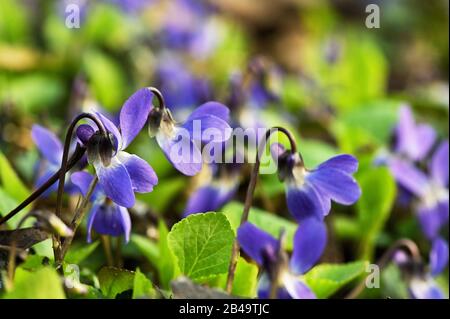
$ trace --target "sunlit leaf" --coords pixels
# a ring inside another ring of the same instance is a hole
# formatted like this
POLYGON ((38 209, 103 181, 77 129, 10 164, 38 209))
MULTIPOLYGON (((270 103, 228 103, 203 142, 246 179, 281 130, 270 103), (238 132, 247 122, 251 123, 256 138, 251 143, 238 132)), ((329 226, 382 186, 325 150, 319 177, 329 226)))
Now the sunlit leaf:
MULTIPOLYGON (((294 234, 297 229, 297 224, 274 214, 257 208, 251 208, 249 216, 249 221, 258 227, 269 233, 274 237, 278 238, 282 229, 286 230, 286 250, 292 250, 293 244, 293 238, 294 234)), ((236 230, 240 223, 243 210, 243 204, 236 202, 231 202, 221 209, 221 210, 227 217, 233 229, 236 230)))
POLYGON ((68 263, 76 264, 80 264, 82 262, 87 258, 95 251, 99 244, 99 241, 96 241, 90 244, 82 243, 78 245, 72 245, 68 251, 65 257, 65 261, 68 263))
POLYGON ((56 270, 48 267, 41 268, 34 272, 27 271, 19 267, 16 271, 15 276, 13 289, 3 296, 6 299, 65 299, 65 295, 62 286, 62 282, 56 270))
POLYGON ((175 256, 177 260, 181 273, 193 279, 197 279, 216 275, 227 272, 230 259, 232 246, 234 238, 234 233, 225 215, 211 212, 203 214, 193 214, 173 226, 168 236, 168 245, 175 256))
POLYGON ((367 263, 362 261, 355 262, 344 264, 322 264, 314 267, 304 276, 307 284, 311 288, 318 298, 326 298, 334 294, 338 290, 345 285, 360 276, 365 271, 367 263))
POLYGON ((152 282, 137 268, 134 276, 133 293, 132 298, 134 299, 147 297, 152 297, 155 293, 152 282))
POLYGON ((104 107, 111 111, 117 111, 122 105, 125 100, 124 94, 126 85, 124 81, 125 78, 119 64, 109 56, 101 53, 99 51, 91 50, 84 55, 83 63, 84 69, 87 74, 89 80, 95 97, 100 103, 104 107))
POLYGON ((362 172, 358 179, 362 190, 362 195, 357 204, 359 224, 361 229, 361 257, 371 261, 375 244, 378 236, 390 214, 396 195, 396 184, 394 179, 387 168, 383 167, 378 167, 362 172))
POLYGON ((134 283, 134 272, 122 269, 111 267, 104 267, 98 272, 98 277, 100 284, 100 288, 103 295, 109 298, 115 298, 119 294, 125 291, 133 289, 134 283))

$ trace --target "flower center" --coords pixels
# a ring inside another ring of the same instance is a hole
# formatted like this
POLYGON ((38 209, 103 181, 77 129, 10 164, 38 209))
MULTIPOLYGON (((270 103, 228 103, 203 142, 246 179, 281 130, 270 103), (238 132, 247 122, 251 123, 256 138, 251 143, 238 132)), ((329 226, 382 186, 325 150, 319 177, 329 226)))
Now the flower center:
POLYGON ((431 183, 427 188, 422 199, 427 207, 433 207, 437 205, 439 203, 445 201, 449 199, 449 190, 435 183, 431 183))
POLYGON ((149 116, 149 133, 152 137, 157 135, 161 133, 166 137, 170 139, 174 138, 176 134, 175 126, 175 122, 169 110, 167 109, 162 110, 154 108, 151 112, 149 116))
POLYGON ((306 176, 308 173, 305 167, 304 166, 296 165, 292 170, 292 182, 298 187, 300 187, 304 185, 306 176))

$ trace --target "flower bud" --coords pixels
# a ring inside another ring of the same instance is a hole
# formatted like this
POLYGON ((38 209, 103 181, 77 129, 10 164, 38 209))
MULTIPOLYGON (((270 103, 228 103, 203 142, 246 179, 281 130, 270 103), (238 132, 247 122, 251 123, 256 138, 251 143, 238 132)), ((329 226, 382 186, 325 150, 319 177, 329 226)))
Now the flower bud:
POLYGON ((108 132, 108 136, 104 136, 101 132, 97 132, 88 140, 87 146, 88 162, 92 164, 100 159, 104 166, 109 166, 111 162, 111 158, 113 157, 115 149, 114 144, 114 138, 112 134, 108 132))

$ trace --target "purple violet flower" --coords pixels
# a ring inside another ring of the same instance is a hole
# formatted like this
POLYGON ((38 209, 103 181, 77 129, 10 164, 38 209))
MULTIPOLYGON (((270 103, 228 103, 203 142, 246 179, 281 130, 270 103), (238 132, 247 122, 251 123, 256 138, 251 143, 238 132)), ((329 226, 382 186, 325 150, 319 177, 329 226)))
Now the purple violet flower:
POLYGON ((206 79, 194 76, 186 66, 186 64, 178 58, 172 55, 164 55, 160 57, 161 61, 156 71, 156 77, 155 82, 157 87, 163 92, 166 104, 171 106, 175 116, 182 110, 190 109, 200 104, 210 100, 211 94, 209 84, 206 79))
POLYGON ((88 162, 94 166, 97 175, 99 179, 99 183, 106 195, 117 204, 123 207, 132 207, 135 202, 135 197, 134 192, 143 193, 151 192, 158 181, 157 175, 149 164, 139 157, 124 151, 140 131, 147 121, 147 116, 152 106, 153 93, 144 88, 133 94, 124 104, 120 113, 120 130, 108 119, 99 113, 97 115, 104 125, 110 134, 109 139, 105 139, 100 132, 94 130, 94 128, 86 124, 78 126, 77 135, 80 140, 87 148, 88 158, 88 162))
MULTIPOLYGON (((54 133, 39 125, 36 124, 32 126, 31 136, 42 157, 37 166, 37 178, 35 182, 35 187, 38 188, 60 169, 63 152, 63 147, 59 139, 54 133)), ((58 184, 56 183, 44 192, 43 196, 48 196, 57 190, 58 184)), ((66 181, 65 186, 65 192, 72 193, 75 191, 71 181, 66 181)))
POLYGON ((240 177, 239 164, 216 164, 212 163, 207 167, 208 171, 206 178, 201 182, 201 186, 196 189, 190 196, 183 214, 184 217, 194 213, 202 213, 212 211, 216 211, 233 198, 236 193, 239 186, 240 177))
POLYGON ((318 167, 312 170, 306 169, 300 154, 293 154, 278 143, 273 143, 271 147, 272 156, 278 164, 278 173, 280 180, 286 183, 287 206, 292 215, 299 221, 312 217, 322 220, 329 212, 331 208, 331 200, 344 205, 352 205, 360 198, 361 191, 357 181, 353 178, 352 174, 357 171, 358 165, 357 159, 350 155, 345 154, 336 156, 319 165, 318 167))
MULTIPOLYGON (((101 185, 97 185, 91 197, 92 207, 89 213, 87 224, 87 243, 92 241, 91 232, 93 227, 97 233, 105 235, 116 236, 124 235, 125 241, 128 242, 130 237, 131 227, 131 220, 127 208, 116 204, 106 195, 101 185)), ((72 183, 78 187, 83 196, 86 196, 90 185, 94 177, 90 174, 81 170, 80 172, 73 173, 71 177, 72 183)))
POLYGON ((421 263, 417 263, 408 255, 402 251, 397 251, 394 257, 394 261, 400 268, 408 284, 408 288, 411 298, 418 299, 444 299, 446 298, 434 279, 437 276, 444 270, 448 263, 449 253, 449 248, 447 243, 444 239, 437 237, 432 243, 432 248, 429 257, 429 264, 427 268, 421 263))
POLYGON ((218 34, 216 25, 209 19, 213 10, 206 1, 190 0, 176 0, 170 2, 163 23, 162 29, 160 33, 160 37, 164 45, 171 49, 182 50, 188 52, 197 58, 204 58, 210 55, 218 45, 218 34))
POLYGON ((202 169, 202 155, 200 149, 200 143, 220 143, 226 141, 231 135, 231 129, 227 122, 229 118, 229 111, 227 107, 217 102, 207 102, 194 110, 182 125, 178 125, 173 118, 169 109, 165 108, 153 108, 150 113, 149 118, 149 132, 151 137, 155 136, 157 141, 167 158, 175 168, 185 175, 190 176, 196 175, 202 169))
POLYGON ((266 299, 270 297, 271 282, 275 280, 274 276, 279 276, 280 287, 278 288, 277 295, 278 299, 316 299, 315 295, 305 282, 303 276, 320 258, 325 248, 327 239, 326 227, 324 223, 314 218, 303 220, 300 225, 295 234, 293 252, 291 258, 289 259, 281 246, 281 242, 267 233, 248 222, 239 227, 237 234, 238 241, 244 252, 252 258, 259 265, 263 268, 263 273, 260 279, 258 290, 258 294, 259 298, 266 299), (276 269, 280 270, 278 273, 276 269))
POLYGON ((136 13, 143 10, 147 7, 155 2, 154 0, 105 0, 105 2, 110 3, 117 6, 119 8, 124 12, 127 13, 136 13))
POLYGON ((423 232, 429 239, 434 239, 438 234, 442 226, 448 222, 449 214, 449 191, 448 187, 449 171, 449 145, 448 141, 443 141, 435 152, 428 166, 430 174, 429 176, 417 168, 410 162, 396 158, 389 160, 389 166, 391 171, 398 183, 416 196, 419 200, 417 207, 418 218, 423 232))
POLYGON ((413 114, 409 106, 401 106, 399 113, 399 121, 396 130, 396 136, 395 151, 398 155, 406 157, 413 161, 418 161, 423 159, 431 149, 436 139, 436 134, 434 130, 430 125, 424 124, 418 124, 415 122, 413 114))

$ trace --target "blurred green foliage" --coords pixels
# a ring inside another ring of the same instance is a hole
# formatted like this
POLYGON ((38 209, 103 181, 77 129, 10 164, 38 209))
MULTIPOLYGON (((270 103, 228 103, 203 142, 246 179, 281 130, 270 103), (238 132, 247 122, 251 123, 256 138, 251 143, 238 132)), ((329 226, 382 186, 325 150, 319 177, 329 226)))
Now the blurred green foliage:
MULTIPOLYGON (((425 255, 430 247, 421 234, 410 206, 400 209, 396 204, 397 186, 388 169, 374 165, 377 156, 391 148, 393 131, 398 120, 398 107, 405 103, 412 105, 419 121, 429 122, 436 128, 440 139, 448 139, 448 3, 444 1, 379 1, 382 13, 380 29, 370 30, 364 27, 364 2, 332 1, 299 1, 280 18, 276 14, 281 1, 256 1, 258 8, 245 13, 233 8, 214 15, 216 49, 208 56, 164 48, 158 35, 164 21, 164 6, 151 7, 136 13, 123 12, 119 7, 100 1, 93 1, 79 29, 67 29, 58 1, 42 1, 0 0, 0 215, 4 215, 27 197, 33 187, 37 151, 30 138, 30 126, 36 122, 57 129, 60 137, 64 136, 66 122, 92 102, 114 117, 129 95, 140 87, 153 85, 158 81, 155 71, 167 55, 175 54, 192 74, 208 81, 212 89, 211 98, 228 104, 230 97, 230 82, 233 77, 245 72, 252 57, 262 55, 281 68, 282 78, 278 93, 281 99, 258 110, 258 115, 268 126, 277 125, 286 127, 294 133, 309 170, 335 154, 350 153, 358 158, 360 166, 356 177, 362 188, 362 196, 357 205, 347 208, 333 204, 330 217, 332 252, 303 278, 320 298, 330 298, 345 285, 355 284, 365 271, 367 262, 376 262, 380 252, 401 237, 414 238, 425 255), (77 90, 80 82, 85 86, 81 95, 77 90)), ((53 259, 50 239, 33 246, 32 253, 17 269, 13 289, 1 294, 6 298, 63 298, 67 297, 115 298, 124 294, 134 298, 144 298, 170 294, 170 282, 184 273, 199 282, 223 289, 231 245, 241 217, 248 173, 243 171, 241 187, 233 200, 215 213, 187 218, 177 224, 187 200, 198 180, 181 176, 172 167, 155 143, 144 131, 131 145, 129 151, 137 153, 152 165, 159 177, 159 183, 152 193, 137 195, 141 206, 132 211, 133 233, 129 244, 123 248, 124 269, 106 267, 106 254, 97 241, 89 245, 85 244, 85 224, 66 257, 66 263, 79 265, 87 293, 64 292, 58 273, 46 264, 53 259), (204 255, 199 247, 208 252, 222 251, 209 257, 204 255)), ((275 174, 261 176, 249 218, 252 223, 276 237, 283 228, 287 232, 286 250, 292 251, 292 238, 298 226, 288 214, 284 199, 284 187, 275 174)), ((240 257, 232 293, 246 297, 255 297, 259 267, 240 257)), ((381 289, 364 292, 369 297, 407 297, 406 288, 397 267, 389 266, 383 273, 381 289)), ((55 197, 36 202, 36 208, 53 209, 55 197)), ((448 292, 448 269, 437 281, 448 292)), ((11 230, 28 210, 24 211, 6 224, 11 230)), ((288 146, 288 141, 280 135, 280 142, 288 146)), ((237 110, 231 109, 232 116, 237 118, 237 110)))

